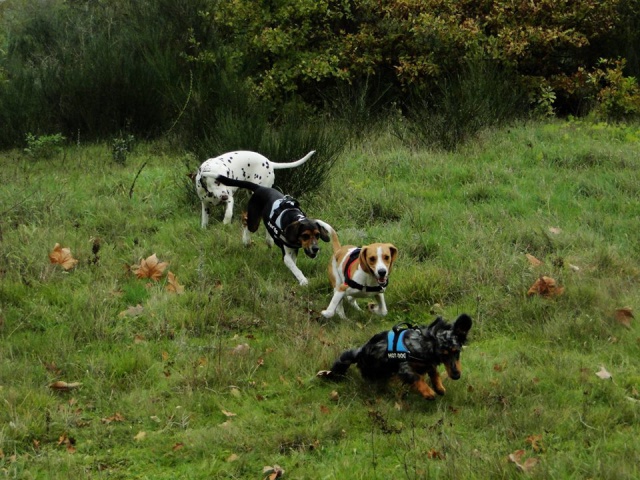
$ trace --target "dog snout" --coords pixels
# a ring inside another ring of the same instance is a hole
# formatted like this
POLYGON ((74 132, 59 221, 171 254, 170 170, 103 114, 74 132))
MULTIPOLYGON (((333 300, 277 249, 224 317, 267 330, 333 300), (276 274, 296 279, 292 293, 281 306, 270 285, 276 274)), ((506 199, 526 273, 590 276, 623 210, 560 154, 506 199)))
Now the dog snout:
POLYGON ((387 270, 383 268, 381 268, 377 270, 378 277, 382 279, 386 278, 387 274, 387 270))
POLYGON ((450 375, 451 379, 453 380, 457 380, 459 379, 461 375, 459 371, 452 371, 450 375))
POLYGON ((228 201, 229 197, 227 194, 222 194, 220 197, 220 201, 224 202, 228 201))

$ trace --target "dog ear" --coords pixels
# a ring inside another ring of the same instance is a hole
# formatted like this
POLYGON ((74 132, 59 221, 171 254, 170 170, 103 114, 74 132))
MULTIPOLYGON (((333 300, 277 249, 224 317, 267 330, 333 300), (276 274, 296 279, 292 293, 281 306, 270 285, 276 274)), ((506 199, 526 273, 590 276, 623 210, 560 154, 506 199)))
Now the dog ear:
POLYGON ((325 222, 317 221, 316 220, 316 224, 320 233, 320 237, 324 242, 328 242, 332 239, 330 237, 330 233, 328 230, 323 224, 325 222))
POLYGON ((467 335, 472 325, 472 320, 470 316, 466 314, 461 314, 456 320, 453 325, 453 330, 455 335, 462 339, 462 341, 466 340, 467 335))
POLYGON ((372 274, 374 274, 373 273, 367 261, 368 250, 368 246, 363 246, 361 249, 359 257, 360 266, 363 270, 372 274))
POLYGON ((428 325, 427 329, 433 333, 434 334, 442 328, 447 325, 446 323, 441 316, 438 316, 432 323, 428 325))
POLYGON ((398 255, 398 249, 393 244, 389 244, 389 247, 391 255, 391 260, 390 265, 392 265, 395 261, 398 255))
POLYGON ((298 220, 288 225, 284 230, 284 235, 287 242, 292 245, 297 245, 299 242, 299 238, 300 232, 302 225, 298 220))

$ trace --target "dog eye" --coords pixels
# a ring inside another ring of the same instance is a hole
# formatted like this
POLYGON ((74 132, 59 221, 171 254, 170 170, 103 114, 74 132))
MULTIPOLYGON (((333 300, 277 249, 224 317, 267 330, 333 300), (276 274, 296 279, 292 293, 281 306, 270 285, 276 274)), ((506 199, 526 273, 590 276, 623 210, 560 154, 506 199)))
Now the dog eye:
POLYGON ((305 241, 309 240, 310 239, 310 235, 307 233, 305 233, 301 235, 301 239, 305 241))
POLYGON ((220 186, 220 183, 217 181, 215 181, 214 184, 216 186, 220 186))
POLYGON ((383 258, 386 262, 387 261, 390 259, 390 256, 388 255, 384 255, 383 258))
POLYGON ((376 258, 375 256, 371 256, 370 258, 369 256, 369 261, 370 263, 374 263, 376 262, 376 258))

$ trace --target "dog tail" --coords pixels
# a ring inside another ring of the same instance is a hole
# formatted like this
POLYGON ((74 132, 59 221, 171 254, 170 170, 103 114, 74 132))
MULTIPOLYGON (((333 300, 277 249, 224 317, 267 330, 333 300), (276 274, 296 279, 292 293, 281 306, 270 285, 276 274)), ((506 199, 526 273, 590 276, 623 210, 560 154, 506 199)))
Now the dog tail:
POLYGON ((316 222, 328 232, 331 238, 332 247, 334 254, 341 248, 341 245, 336 231, 328 224, 322 220, 316 219, 316 222))
POLYGON ((331 374, 337 376, 341 376, 345 375, 350 366, 357 361, 358 356, 362 348, 357 348, 355 349, 351 349, 344 352, 340 356, 334 363, 331 369, 331 374))
POLYGON ((301 165, 307 161, 316 151, 311 151, 305 156, 299 160, 292 162, 288 163, 284 163, 270 162, 271 167, 275 170, 276 169, 280 169, 293 168, 301 165))
POLYGON ((261 186, 252 182, 241 180, 233 179, 220 175, 216 175, 216 180, 224 185, 229 186, 250 189, 253 193, 259 188, 261 188, 261 186))

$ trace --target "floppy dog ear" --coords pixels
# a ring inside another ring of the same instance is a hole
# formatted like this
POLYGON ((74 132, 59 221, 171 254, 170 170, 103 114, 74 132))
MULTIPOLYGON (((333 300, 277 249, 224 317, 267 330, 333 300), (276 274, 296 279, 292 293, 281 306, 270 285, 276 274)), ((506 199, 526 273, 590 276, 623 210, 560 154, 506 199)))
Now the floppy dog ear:
POLYGON ((368 246, 363 246, 361 249, 359 257, 360 265, 360 266, 363 270, 372 274, 373 274, 373 272, 367 261, 368 250, 368 246))
POLYGON ((389 244, 389 247, 391 255, 391 260, 390 264, 393 264, 395 261, 398 255, 398 249, 393 244, 389 244))
POLYGON ((324 222, 319 221, 315 221, 318 228, 320 235, 321 240, 325 242, 329 242, 331 239, 329 230, 324 226, 324 222))
POLYGON ((299 221, 297 221, 290 224, 285 228, 283 233, 287 242, 292 245, 297 245, 302 225, 299 221))
POLYGON ((456 320, 453 325, 454 334, 464 342, 466 339, 468 333, 471 328, 472 324, 472 320, 470 316, 466 314, 461 314, 456 320))

